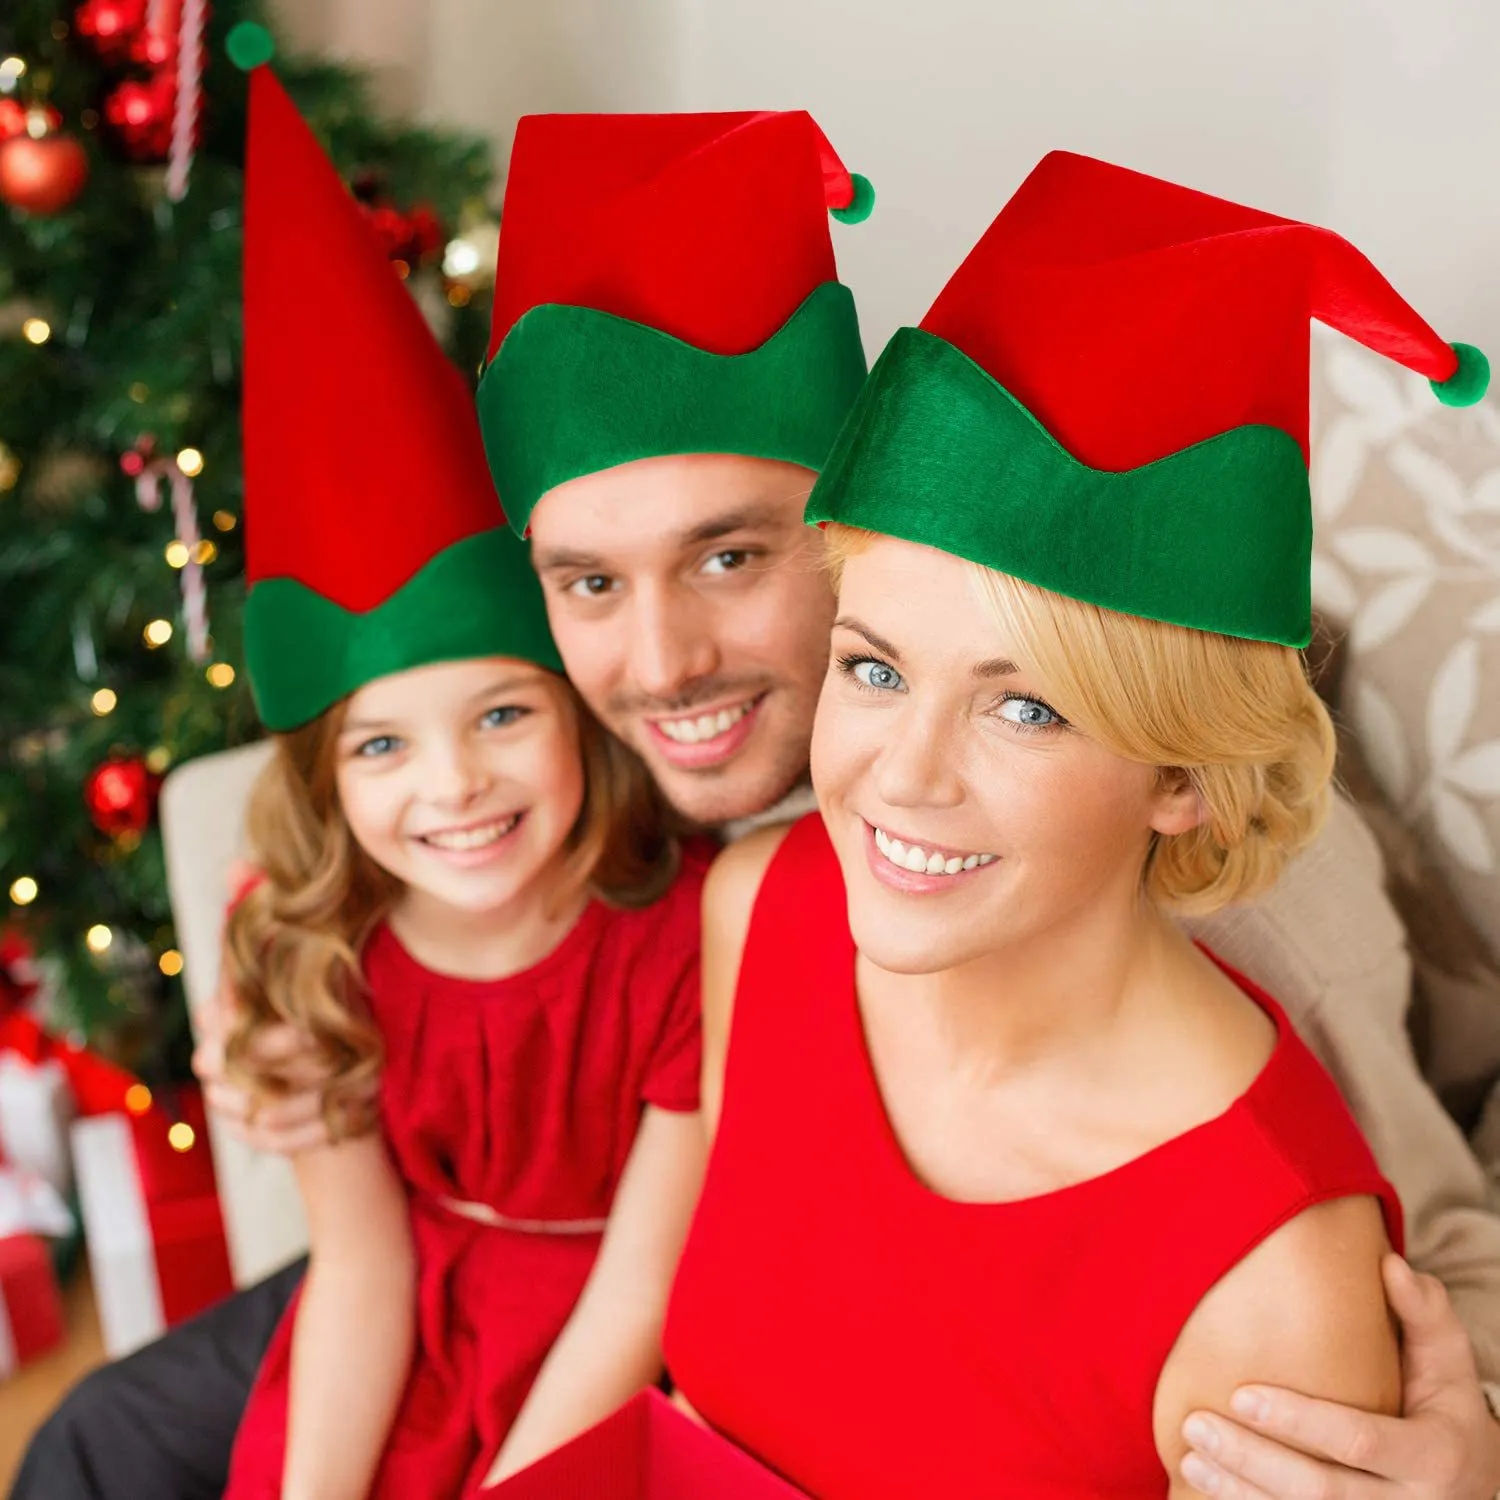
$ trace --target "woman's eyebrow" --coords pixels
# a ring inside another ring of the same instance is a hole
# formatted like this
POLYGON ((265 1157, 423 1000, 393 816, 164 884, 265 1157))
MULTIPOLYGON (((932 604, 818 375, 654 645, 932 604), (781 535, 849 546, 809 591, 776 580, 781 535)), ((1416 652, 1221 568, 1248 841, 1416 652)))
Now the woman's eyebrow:
POLYGON ((1001 658, 994 658, 977 663, 972 669, 972 675, 976 678, 986 680, 1015 675, 1019 672, 1018 666, 1012 660, 1001 658))
POLYGON ((900 652, 895 645, 881 637, 870 628, 853 617, 841 616, 834 623, 836 628, 847 629, 861 636, 875 649, 895 661, 900 661, 900 652))

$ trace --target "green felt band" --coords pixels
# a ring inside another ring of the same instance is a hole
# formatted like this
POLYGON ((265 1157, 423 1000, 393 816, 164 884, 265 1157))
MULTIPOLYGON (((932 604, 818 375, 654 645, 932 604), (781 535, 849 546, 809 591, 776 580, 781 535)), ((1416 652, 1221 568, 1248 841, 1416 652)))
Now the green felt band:
POLYGON ((537 499, 559 483, 642 458, 687 453, 729 453, 787 461, 820 470, 865 378, 866 367, 852 294, 838 282, 818 286, 768 342, 742 355, 715 355, 648 326, 587 308, 549 304, 530 309, 510 330, 478 387, 478 410, 492 474, 511 525, 523 535, 537 499))
POLYGON ((1297 440, 1274 426, 1247 424, 1130 471, 1110 472, 1091 468, 1071 456, 1021 403, 951 343, 920 329, 900 329, 880 358, 808 503, 807 520, 837 522, 932 546, 1053 591, 1114 610, 1202 630, 1302 647, 1310 641, 1311 506, 1306 466, 1297 440))
POLYGON ((540 584, 530 565, 529 548, 501 526, 455 543, 434 558, 379 606, 365 612, 353 612, 325 599, 297 580, 277 577, 256 582, 249 592, 244 623, 247 666, 260 718, 271 731, 288 731, 308 722, 363 685, 383 676, 434 663, 492 656, 522 659, 561 674, 563 667, 548 627, 540 584))

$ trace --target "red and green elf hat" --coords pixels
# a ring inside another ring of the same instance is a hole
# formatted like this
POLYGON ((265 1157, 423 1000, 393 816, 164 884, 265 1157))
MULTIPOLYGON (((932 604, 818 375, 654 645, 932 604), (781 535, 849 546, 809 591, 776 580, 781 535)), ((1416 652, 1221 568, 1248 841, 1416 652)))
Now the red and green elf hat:
POLYGON ((663 115, 555 115, 524 117, 518 128, 502 216, 490 361, 478 391, 479 412, 492 473, 511 523, 524 534, 535 501, 560 482, 645 457, 687 453, 728 453, 779 459, 820 470, 866 376, 852 295, 838 281, 827 215, 857 223, 874 204, 868 181, 847 171, 810 115, 796 111, 663 115))
POLYGON ((880 358, 808 505, 808 521, 835 521, 931 545, 1070 597, 1178 625, 1300 647, 1310 638, 1311 513, 1307 471, 1309 319, 1316 318, 1432 380, 1440 401, 1465 406, 1484 396, 1489 365, 1477 348, 1444 343, 1353 246, 1329 231, 1276 217, 1085 157, 1053 152, 1035 168, 939 296, 920 327, 899 330, 880 358))
POLYGON ((304 724, 368 681, 425 664, 485 656, 516 657, 562 671, 526 546, 508 530, 489 476, 468 388, 441 350, 310 130, 269 68, 269 41, 259 27, 241 26, 231 35, 231 56, 251 66, 244 251, 245 350, 243 415, 248 596, 245 627, 247 667, 260 715, 269 729, 282 732, 304 724))

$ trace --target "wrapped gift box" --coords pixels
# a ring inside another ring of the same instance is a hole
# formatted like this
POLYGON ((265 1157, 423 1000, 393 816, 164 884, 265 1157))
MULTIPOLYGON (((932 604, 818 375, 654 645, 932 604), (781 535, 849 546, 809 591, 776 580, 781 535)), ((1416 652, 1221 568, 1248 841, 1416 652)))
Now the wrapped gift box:
POLYGON ((66 1199, 73 1185, 68 1131, 75 1112, 72 1090, 62 1063, 55 1059, 32 1061, 15 1051, 0 1051, 0 1159, 43 1178, 66 1199))
POLYGON ((607 1420, 487 1493, 497 1500, 806 1500, 801 1493, 731 1443, 681 1413, 658 1391, 652 1390, 635 1397, 607 1420))
POLYGON ((49 1249, 42 1239, 29 1233, 0 1238, 0 1379, 10 1376, 20 1365, 60 1344, 64 1333, 63 1309, 49 1249))
POLYGON ((106 1350, 113 1358, 130 1352, 227 1295, 233 1285, 199 1096, 189 1091, 179 1101, 180 1118, 173 1122, 155 1105, 138 1115, 107 1114, 76 1121, 71 1135, 86 1246, 106 1350))

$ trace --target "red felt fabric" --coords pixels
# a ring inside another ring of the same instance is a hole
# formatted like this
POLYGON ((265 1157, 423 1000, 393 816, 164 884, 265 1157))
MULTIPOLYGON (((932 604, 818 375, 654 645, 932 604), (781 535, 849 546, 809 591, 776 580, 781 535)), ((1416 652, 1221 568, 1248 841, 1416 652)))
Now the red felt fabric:
POLYGON ((338 605, 359 612, 375 607, 449 545, 502 521, 480 440, 470 392, 435 340, 344 185, 273 73, 263 66, 252 73, 245 215, 244 447, 247 567, 250 584, 273 577, 295 578, 338 605))
POLYGON ((45 1241, 34 1235, 16 1235, 0 1238, 0 1296, 18 1363, 23 1363, 46 1352, 62 1341, 65 1328, 62 1303, 51 1256, 45 1241))
POLYGON ((1431 379, 1446 380, 1458 363, 1450 346, 1414 312, 1358 250, 1336 235, 1086 157, 1054 151, 1033 170, 947 285, 920 325, 968 354, 1032 412, 1073 456, 1098 469, 1128 470, 1249 422, 1278 426, 1307 450, 1309 318, 1316 318, 1431 379))
POLYGON ((767 341, 817 286, 837 278, 827 210, 848 205, 854 193, 848 172, 810 114, 791 111, 696 114, 527 116, 518 125, 503 208, 490 352, 492 357, 517 319, 533 306, 550 303, 587 307, 646 324, 714 354, 742 354, 767 341))
MULTIPOLYGON (((475 1222, 452 1211, 445 1199, 483 1205, 509 1219, 595 1225, 607 1216, 645 1104, 689 1112, 699 1104, 698 911, 704 862, 692 857, 669 894, 644 911, 614 911, 593 903, 557 950, 522 975, 481 983, 437 975, 419 965, 385 927, 372 938, 364 957, 371 1007, 387 1050, 382 1083, 382 1122, 395 1165, 409 1188, 418 1265, 418 1345, 409 1382, 372 1495, 375 1500, 445 1500, 474 1493, 587 1280, 600 1244, 599 1232, 526 1232, 475 1222)), ((226 1500, 268 1500, 281 1493, 294 1307, 273 1338, 237 1440, 226 1500)))
POLYGON ((1169 1481, 1153 1446, 1152 1405, 1157 1379, 1181 1328, 1207 1290, 1256 1244, 1308 1205, 1345 1195, 1377 1195, 1399 1247, 1401 1210, 1332 1082, 1269 997, 1232 975, 1276 1022, 1281 1039, 1258 1079, 1224 1114, 1109 1173, 1062 1190, 1014 1202, 962 1204, 936 1194, 913 1174, 892 1131, 864 1042, 840 866, 816 816, 796 825, 771 864, 754 908, 736 997, 723 1110, 709 1172, 675 1285, 666 1330, 666 1359, 683 1394, 710 1423, 820 1500, 905 1500, 912 1496, 1004 1495, 1009 1500, 1109 1495, 1114 1500, 1163 1500, 1169 1481))

